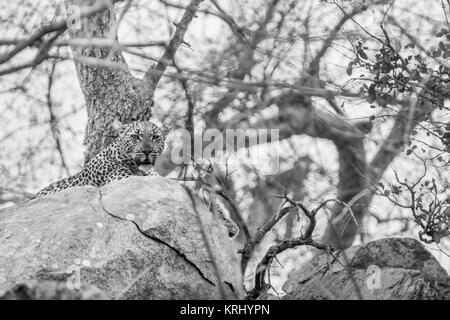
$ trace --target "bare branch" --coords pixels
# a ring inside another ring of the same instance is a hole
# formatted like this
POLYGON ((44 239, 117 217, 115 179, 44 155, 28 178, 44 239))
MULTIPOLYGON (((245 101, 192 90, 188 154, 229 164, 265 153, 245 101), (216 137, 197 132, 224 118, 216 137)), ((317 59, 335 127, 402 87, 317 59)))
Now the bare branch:
POLYGON ((178 48, 183 42, 184 35, 189 25, 195 16, 198 8, 200 4, 203 0, 191 0, 190 4, 187 6, 183 16, 180 21, 176 25, 176 29, 174 34, 165 51, 155 67, 151 67, 146 74, 144 78, 147 82, 151 83, 154 88, 157 85, 168 65, 172 62, 176 52, 178 48))

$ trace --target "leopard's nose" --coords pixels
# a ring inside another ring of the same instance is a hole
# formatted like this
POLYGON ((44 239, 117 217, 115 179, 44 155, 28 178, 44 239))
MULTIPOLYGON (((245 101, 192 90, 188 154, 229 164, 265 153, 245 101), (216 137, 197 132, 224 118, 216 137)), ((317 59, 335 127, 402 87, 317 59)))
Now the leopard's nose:
POLYGON ((153 145, 150 141, 150 143, 145 143, 142 147, 143 152, 147 154, 151 152, 153 149, 153 145))

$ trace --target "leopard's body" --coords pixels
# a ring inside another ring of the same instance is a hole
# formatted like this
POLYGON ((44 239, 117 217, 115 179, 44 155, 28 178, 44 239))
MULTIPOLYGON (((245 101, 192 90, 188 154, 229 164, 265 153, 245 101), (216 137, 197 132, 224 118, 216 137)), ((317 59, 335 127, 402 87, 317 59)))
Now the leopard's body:
MULTIPOLYGON (((164 148, 164 133, 157 125, 149 121, 144 122, 136 122, 126 125, 116 124, 115 127, 119 132, 119 136, 107 147, 90 160, 85 166, 83 170, 73 176, 57 181, 38 192, 33 198, 38 198, 43 196, 50 195, 71 187, 89 185, 100 187, 105 185, 112 181, 119 180, 132 176, 137 176, 158 175, 154 169, 154 165, 157 157, 161 154, 164 148)), ((219 206, 211 207, 211 202, 203 201, 226 227, 229 233, 230 237, 234 237, 238 234, 239 229, 232 221, 225 217, 222 210, 219 206)))
POLYGON ((34 197, 35 198, 56 193, 56 192, 76 186, 90 185, 100 187, 112 181, 119 180, 130 176, 157 175, 153 167, 156 159, 162 152, 164 148, 164 133, 157 125, 150 121, 144 122, 136 122, 126 125, 116 124, 115 128, 119 131, 119 136, 107 147, 90 160, 80 172, 72 176, 55 182, 38 192, 34 197), (146 167, 147 173, 141 170, 142 167, 146 167))

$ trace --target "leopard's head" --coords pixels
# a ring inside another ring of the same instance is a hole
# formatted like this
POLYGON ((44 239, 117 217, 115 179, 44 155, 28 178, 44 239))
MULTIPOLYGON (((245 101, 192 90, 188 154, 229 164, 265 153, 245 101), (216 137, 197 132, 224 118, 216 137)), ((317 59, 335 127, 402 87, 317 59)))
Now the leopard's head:
POLYGON ((162 129, 152 121, 138 121, 127 124, 122 124, 116 119, 112 125, 119 135, 115 142, 115 145, 119 152, 121 157, 130 160, 134 160, 138 166, 143 165, 154 165, 157 157, 163 152, 164 148, 165 135, 162 129))

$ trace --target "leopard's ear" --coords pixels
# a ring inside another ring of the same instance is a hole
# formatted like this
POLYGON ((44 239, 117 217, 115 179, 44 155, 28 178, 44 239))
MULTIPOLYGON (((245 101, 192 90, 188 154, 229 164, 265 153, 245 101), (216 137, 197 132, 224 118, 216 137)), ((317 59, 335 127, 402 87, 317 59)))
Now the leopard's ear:
POLYGON ((125 125, 122 123, 117 118, 113 120, 112 127, 117 134, 118 135, 122 133, 124 129, 125 125))
POLYGON ((165 138, 166 136, 167 138, 168 134, 172 131, 172 128, 167 126, 167 125, 157 119, 151 119, 150 121, 156 125, 162 132, 165 138))

